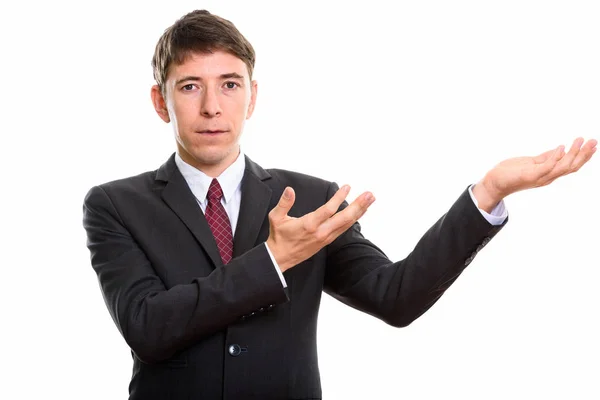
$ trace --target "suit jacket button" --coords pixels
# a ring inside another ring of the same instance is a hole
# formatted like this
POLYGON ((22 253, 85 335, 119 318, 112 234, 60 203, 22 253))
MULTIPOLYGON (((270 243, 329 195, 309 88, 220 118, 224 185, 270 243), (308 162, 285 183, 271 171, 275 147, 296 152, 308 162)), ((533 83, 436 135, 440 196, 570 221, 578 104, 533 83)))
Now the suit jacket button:
POLYGON ((230 355, 235 357, 240 355, 241 351, 241 347, 237 344, 233 344, 229 346, 228 351, 230 355))

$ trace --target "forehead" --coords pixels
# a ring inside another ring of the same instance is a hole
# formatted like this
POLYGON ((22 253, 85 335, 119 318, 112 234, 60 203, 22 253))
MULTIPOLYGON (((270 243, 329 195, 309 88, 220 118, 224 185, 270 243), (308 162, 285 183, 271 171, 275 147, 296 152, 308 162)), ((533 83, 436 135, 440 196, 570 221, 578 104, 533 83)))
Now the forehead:
POLYGON ((186 55, 181 63, 170 65, 168 73, 167 80, 177 80, 184 76, 195 76, 204 79, 218 78, 222 75, 235 73, 245 78, 249 77, 247 66, 241 59, 225 51, 217 50, 217 51, 206 53, 193 52, 186 55))

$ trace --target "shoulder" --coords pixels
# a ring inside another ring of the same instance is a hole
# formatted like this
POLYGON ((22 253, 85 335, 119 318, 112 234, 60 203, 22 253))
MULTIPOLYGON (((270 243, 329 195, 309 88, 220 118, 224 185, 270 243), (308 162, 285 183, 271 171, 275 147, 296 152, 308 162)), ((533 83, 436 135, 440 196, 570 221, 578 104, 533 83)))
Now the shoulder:
POLYGON ((274 191, 276 198, 280 197, 286 187, 290 187, 294 189, 296 198, 295 203, 296 211, 302 215, 316 209, 325 203, 334 195, 338 188, 337 184, 322 178, 294 171, 282 169, 266 169, 272 178, 270 184, 274 191))
POLYGON ((337 189, 337 185, 333 182, 326 180, 322 178, 291 170, 279 168, 264 168, 246 156, 246 173, 252 174, 269 185, 276 192, 283 191, 285 187, 290 186, 297 192, 299 191, 307 193, 311 193, 318 196, 322 193, 326 197, 327 193, 337 189))
POLYGON ((157 170, 145 172, 135 175, 111 181, 98 185, 107 191, 125 191, 138 190, 151 187, 155 183, 157 174, 157 170))
POLYGON ((144 172, 133 176, 118 179, 99 184, 91 188, 87 193, 84 200, 85 204, 102 199, 112 202, 116 202, 127 199, 132 200, 149 195, 153 192, 157 184, 156 180, 157 170, 144 172))
POLYGON ((178 172, 175 161, 175 153, 173 153, 166 162, 165 162, 157 169, 140 173, 135 175, 103 183, 91 188, 86 196, 86 202, 91 197, 107 197, 114 201, 121 200, 128 201, 143 200, 149 197, 155 196, 156 192, 164 188, 167 182, 178 172))
POLYGON ((270 174, 273 179, 283 182, 290 185, 296 184, 302 186, 308 186, 316 188, 322 188, 326 189, 333 184, 332 182, 318 177, 294 171, 282 169, 272 168, 265 170, 270 174))

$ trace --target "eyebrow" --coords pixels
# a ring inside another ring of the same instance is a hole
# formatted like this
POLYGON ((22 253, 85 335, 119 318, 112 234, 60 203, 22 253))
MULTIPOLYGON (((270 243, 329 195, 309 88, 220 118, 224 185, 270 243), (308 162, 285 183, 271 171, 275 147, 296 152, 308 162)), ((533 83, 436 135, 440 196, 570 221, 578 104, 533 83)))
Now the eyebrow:
MULTIPOLYGON (((233 79, 231 78, 240 79, 244 79, 244 77, 237 73, 233 72, 231 73, 221 74, 218 79, 233 79)), ((200 81, 204 80, 200 77, 194 76, 186 76, 182 78, 178 80, 177 80, 175 84, 178 85, 186 81, 200 81)))

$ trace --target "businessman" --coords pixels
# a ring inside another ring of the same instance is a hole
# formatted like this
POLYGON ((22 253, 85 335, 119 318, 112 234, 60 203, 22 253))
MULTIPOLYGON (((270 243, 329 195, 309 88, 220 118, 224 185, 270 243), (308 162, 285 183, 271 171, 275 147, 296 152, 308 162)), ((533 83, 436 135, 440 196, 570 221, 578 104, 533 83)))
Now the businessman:
POLYGON ((321 391, 316 342, 317 318, 322 291, 350 306, 397 327, 405 327, 429 309, 508 220, 503 198, 515 192, 545 185, 582 167, 594 155, 597 141, 578 138, 567 152, 560 146, 534 157, 512 158, 499 163, 474 185, 466 185, 461 195, 424 235, 405 259, 394 262, 361 234, 358 220, 374 202, 373 193, 365 192, 349 204, 345 200, 350 188, 296 172, 275 169, 265 170, 240 151, 239 141, 246 120, 251 117, 257 100, 257 84, 252 78, 255 56, 252 46, 231 22, 203 10, 188 13, 167 29, 158 41, 152 63, 156 84, 151 89, 151 99, 159 118, 173 126, 177 151, 157 170, 93 187, 84 199, 83 218, 93 267, 110 314, 131 350, 134 368, 129 389, 129 399, 320 399, 321 391))

